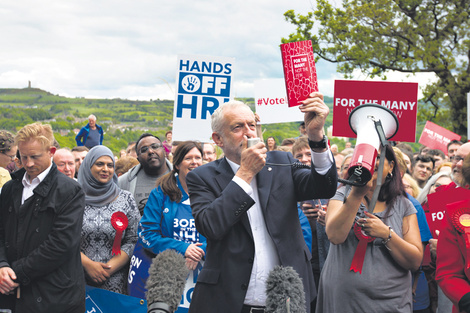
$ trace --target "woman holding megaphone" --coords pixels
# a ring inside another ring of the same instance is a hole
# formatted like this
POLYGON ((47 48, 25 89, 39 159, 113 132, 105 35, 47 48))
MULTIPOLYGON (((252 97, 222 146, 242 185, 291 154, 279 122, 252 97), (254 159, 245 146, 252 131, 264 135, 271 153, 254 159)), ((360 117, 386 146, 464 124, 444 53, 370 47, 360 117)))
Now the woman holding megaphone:
POLYGON ((334 197, 329 202, 326 218, 326 232, 332 244, 324 267, 322 271, 319 287, 316 312, 412 312, 412 296, 411 271, 418 269, 421 263, 423 252, 415 208, 406 196, 394 152, 390 146, 386 144, 382 176, 382 185, 377 183, 377 172, 380 162, 378 157, 375 166, 375 170, 371 180, 363 186, 353 186, 350 190, 345 186, 341 186, 334 197), (374 207, 369 207, 375 188, 380 188, 377 201, 374 207))

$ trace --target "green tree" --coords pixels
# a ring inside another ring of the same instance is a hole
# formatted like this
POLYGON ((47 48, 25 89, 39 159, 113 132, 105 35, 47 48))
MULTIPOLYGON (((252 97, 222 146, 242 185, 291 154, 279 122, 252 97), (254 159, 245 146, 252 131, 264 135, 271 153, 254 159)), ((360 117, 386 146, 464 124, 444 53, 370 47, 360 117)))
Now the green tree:
POLYGON ((454 0, 343 0, 341 7, 335 7, 326 0, 317 0, 316 10, 305 15, 296 15, 292 9, 284 14, 287 21, 297 26, 296 32, 282 39, 282 43, 304 40, 312 40, 314 53, 320 58, 337 64, 337 70, 347 78, 351 77, 354 70, 358 69, 371 77, 377 76, 385 79, 388 71, 397 71, 405 73, 434 73, 438 81, 429 84, 423 89, 425 109, 420 112, 420 117, 432 120, 436 118, 442 121, 446 121, 437 115, 439 110, 447 108, 450 115, 447 127, 451 127, 458 134, 466 136, 466 95, 470 90, 470 6, 468 1, 454 0), (319 29, 313 33, 315 20, 319 29))

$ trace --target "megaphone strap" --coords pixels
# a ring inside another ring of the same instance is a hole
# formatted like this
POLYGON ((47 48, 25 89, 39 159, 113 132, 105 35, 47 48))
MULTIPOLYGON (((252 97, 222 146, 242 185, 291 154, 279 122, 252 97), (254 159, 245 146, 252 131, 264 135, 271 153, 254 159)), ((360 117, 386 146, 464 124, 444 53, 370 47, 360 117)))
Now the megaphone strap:
POLYGON ((368 204, 369 208, 369 212, 373 213, 375 208, 375 207, 382 184, 383 171, 385 158, 386 151, 385 146, 383 146, 380 155, 380 161, 378 170, 377 175, 377 184, 372 197, 369 203, 368 204))

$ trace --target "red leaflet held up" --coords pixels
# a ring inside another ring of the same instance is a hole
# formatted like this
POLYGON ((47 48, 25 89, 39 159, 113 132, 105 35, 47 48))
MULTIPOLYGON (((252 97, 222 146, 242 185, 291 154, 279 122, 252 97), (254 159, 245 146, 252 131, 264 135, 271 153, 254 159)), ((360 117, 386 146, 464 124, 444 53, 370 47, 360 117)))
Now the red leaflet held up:
POLYGON ((318 84, 314 58, 312 44, 310 40, 305 41, 295 42, 285 44, 281 44, 281 50, 286 87, 289 107, 300 105, 300 101, 307 99, 312 92, 318 91, 318 84))

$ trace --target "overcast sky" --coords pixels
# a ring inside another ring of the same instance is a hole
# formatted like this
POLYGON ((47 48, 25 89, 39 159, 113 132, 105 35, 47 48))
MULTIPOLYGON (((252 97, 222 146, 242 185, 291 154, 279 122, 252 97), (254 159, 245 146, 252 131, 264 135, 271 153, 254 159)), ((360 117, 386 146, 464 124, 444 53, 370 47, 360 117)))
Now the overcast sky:
MULTIPOLYGON (((156 0, 95 0, 65 1, 43 0, 17 0, 3 2, 0 8, 0 88, 25 88, 30 80, 33 86, 66 97, 148 99, 174 99, 177 54, 234 57, 234 96, 239 97, 254 97, 254 81, 258 79, 283 77, 279 45, 282 37, 286 37, 295 30, 294 26, 285 21, 283 14, 290 8, 303 15, 312 10, 314 2, 307 0, 242 0, 228 1, 206 0, 189 1, 175 0, 168 1, 156 0)), ((321 60, 317 65, 320 92, 333 97, 333 81, 343 77, 335 72, 336 66, 321 60)), ((391 80, 400 81, 398 76, 388 75, 391 80)), ((406 81, 418 81, 415 77, 406 81)))

